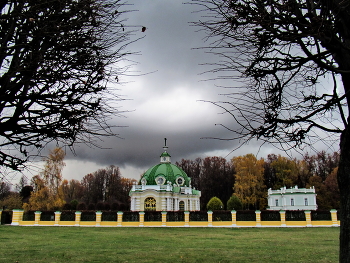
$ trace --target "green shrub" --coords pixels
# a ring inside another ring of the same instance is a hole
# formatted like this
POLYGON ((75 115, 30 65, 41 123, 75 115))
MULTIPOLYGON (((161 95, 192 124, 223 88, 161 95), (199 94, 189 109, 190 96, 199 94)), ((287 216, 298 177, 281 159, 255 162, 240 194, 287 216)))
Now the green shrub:
POLYGON ((73 200, 71 200, 70 204, 72 209, 75 210, 76 210, 77 206, 79 202, 75 199, 73 200))
POLYGON ((216 197, 212 197, 209 201, 207 205, 207 210, 212 210, 210 211, 219 210, 223 210, 224 208, 222 201, 218 198, 216 197))
POLYGON ((234 196, 233 194, 227 202, 227 210, 241 210, 242 208, 242 203, 240 199, 235 195, 234 196))

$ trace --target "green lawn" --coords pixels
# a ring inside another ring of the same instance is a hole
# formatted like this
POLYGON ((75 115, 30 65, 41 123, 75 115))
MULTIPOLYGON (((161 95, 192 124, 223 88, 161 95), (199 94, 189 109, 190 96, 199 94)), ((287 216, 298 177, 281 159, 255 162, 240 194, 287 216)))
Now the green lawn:
POLYGON ((60 262, 199 262, 280 262, 338 262, 339 228, 140 228, 50 227, 32 227, 0 226, 0 262, 12 263, 41 262, 49 263, 60 262))

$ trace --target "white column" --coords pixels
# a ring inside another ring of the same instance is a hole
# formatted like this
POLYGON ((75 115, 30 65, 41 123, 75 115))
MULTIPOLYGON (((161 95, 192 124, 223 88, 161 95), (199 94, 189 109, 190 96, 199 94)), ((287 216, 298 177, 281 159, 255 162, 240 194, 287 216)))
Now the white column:
POLYGON ((162 211, 166 210, 167 206, 167 198, 163 196, 164 197, 161 197, 162 199, 161 203, 162 201, 162 211))
POLYGON ((131 200, 131 205, 130 209, 131 211, 135 211, 135 197, 132 197, 131 200))
POLYGON ((140 211, 141 210, 140 203, 140 196, 139 196, 135 198, 135 211, 140 211))
POLYGON ((171 198, 167 198, 167 206, 166 211, 171 211, 171 198))
POLYGON ((178 211, 179 209, 179 202, 178 198, 176 198, 174 199, 175 203, 175 211, 178 211))

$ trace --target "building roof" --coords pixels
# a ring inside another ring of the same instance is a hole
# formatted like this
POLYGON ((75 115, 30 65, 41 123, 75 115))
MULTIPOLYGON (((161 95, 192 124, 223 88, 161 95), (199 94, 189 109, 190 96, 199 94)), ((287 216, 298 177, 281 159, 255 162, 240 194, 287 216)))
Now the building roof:
POLYGON ((167 151, 168 146, 164 145, 164 152, 160 156, 160 163, 150 168, 145 172, 140 180, 139 184, 150 185, 165 185, 170 184, 174 186, 185 187, 185 186, 190 187, 191 180, 183 170, 179 167, 173 164, 171 164, 170 155, 167 151))
POLYGON ((173 164, 169 163, 161 163, 156 165, 155 165, 147 170, 142 177, 140 181, 140 184, 151 185, 163 184, 164 185, 169 184, 169 181, 172 185, 185 186, 190 186, 190 179, 184 171, 179 167, 173 164), (159 181, 160 178, 163 178, 163 181, 159 181))

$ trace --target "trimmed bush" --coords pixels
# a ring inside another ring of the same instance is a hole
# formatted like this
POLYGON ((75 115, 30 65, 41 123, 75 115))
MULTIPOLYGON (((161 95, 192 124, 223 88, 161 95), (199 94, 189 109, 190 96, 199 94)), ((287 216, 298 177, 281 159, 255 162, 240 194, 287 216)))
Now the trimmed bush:
POLYGON ((104 206, 104 210, 108 210, 107 211, 111 210, 111 207, 109 203, 105 203, 104 206))
POLYGON ((210 211, 219 210, 223 210, 224 208, 222 201, 218 198, 216 197, 212 197, 209 201, 207 205, 207 210, 212 210, 210 211))
POLYGON ((96 208, 95 204, 91 203, 90 203, 87 208, 87 210, 95 210, 95 206, 96 208))
POLYGON ((66 202, 63 206, 63 210, 72 210, 72 208, 71 204, 67 203, 66 202))
POLYGON ((86 210, 86 204, 84 203, 79 203, 77 206, 77 210, 79 211, 84 210, 86 210))
POLYGON ((111 206, 111 210, 114 211, 118 211, 119 207, 119 204, 117 203, 113 203, 111 206))
MULTIPOLYGON (((105 209, 105 207, 104 203, 100 202, 99 201, 96 205, 96 210, 100 211, 105 209)), ((88 210, 92 210, 94 209, 90 209, 88 210)))
POLYGON ((240 199, 235 195, 232 195, 228 201, 227 202, 227 210, 242 210, 242 203, 240 199))
POLYGON ((71 208, 72 210, 76 210, 79 202, 75 199, 70 202, 71 208))

